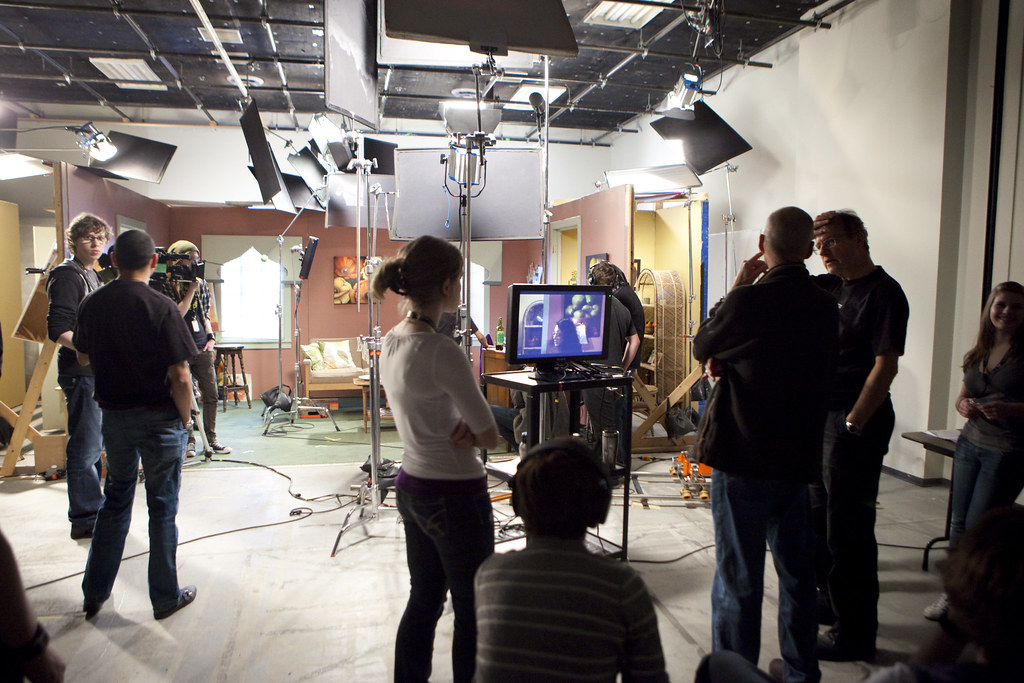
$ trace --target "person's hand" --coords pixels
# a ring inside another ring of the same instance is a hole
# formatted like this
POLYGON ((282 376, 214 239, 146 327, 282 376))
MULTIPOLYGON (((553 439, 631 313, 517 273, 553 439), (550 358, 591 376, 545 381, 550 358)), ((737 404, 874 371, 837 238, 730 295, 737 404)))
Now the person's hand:
POLYGON ((473 446, 475 441, 474 435, 464 420, 460 420, 453 431, 450 437, 454 446, 458 448, 469 448, 473 446))
POLYGON ((975 409, 982 414, 986 418, 990 420, 996 420, 1013 416, 1017 414, 1016 406, 1012 403, 1004 401, 994 401, 981 404, 976 404, 975 409))
POLYGON ((965 397, 960 397, 957 401, 955 405, 958 414, 967 419, 973 419, 977 417, 981 414, 971 398, 965 397))
POLYGON ((718 378, 724 366, 720 361, 713 357, 709 357, 706 362, 705 367, 707 375, 713 378, 718 378))
POLYGON ((215 339, 209 339, 203 347, 203 351, 206 352, 213 351, 216 344, 215 339))
POLYGON ((813 227, 815 234, 829 226, 837 212, 829 210, 822 213, 815 217, 813 227))
POLYGON ((59 683, 64 680, 66 666, 64 662, 51 645, 47 647, 43 652, 23 664, 22 669, 24 676, 34 683, 59 683))
POLYGON ((78 363, 83 366, 88 366, 91 362, 89 355, 80 351, 76 351, 76 358, 78 363))
POLYGON ((733 283, 733 288, 740 286, 752 284, 757 278, 768 270, 766 262, 762 259, 763 251, 759 251, 748 259, 744 261, 733 283))

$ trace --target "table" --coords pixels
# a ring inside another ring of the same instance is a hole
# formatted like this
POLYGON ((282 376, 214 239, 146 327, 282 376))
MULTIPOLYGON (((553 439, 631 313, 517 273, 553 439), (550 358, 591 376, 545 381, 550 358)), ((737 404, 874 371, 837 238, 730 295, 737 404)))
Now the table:
MULTIPOLYGON (((580 393, 584 389, 620 387, 624 392, 627 407, 632 405, 632 372, 619 370, 604 377, 592 377, 579 379, 539 380, 532 376, 534 371, 525 370, 485 374, 481 377, 486 385, 519 390, 525 394, 527 405, 527 447, 531 448, 538 443, 540 432, 540 396, 545 393, 558 392, 567 392, 569 397, 570 431, 575 434, 579 431, 580 393)), ((612 475, 622 475, 625 482, 624 490, 621 550, 611 555, 626 561, 627 553, 631 458, 627 457, 624 467, 615 469, 612 475)), ((631 453, 631 424, 622 424, 619 429, 620 439, 624 439, 625 453, 631 453)), ((627 411, 627 420, 631 419, 631 411, 627 411)))
MULTIPOLYGON (((369 397, 370 387, 370 380, 366 377, 357 377, 352 381, 356 386, 360 387, 362 399, 362 412, 364 433, 367 432, 367 426, 370 415, 369 397)), ((380 395, 381 399, 380 403, 382 412, 380 416, 380 420, 394 420, 393 414, 388 410, 387 414, 384 413, 386 401, 384 386, 380 386, 380 395)))
MULTIPOLYGON (((926 432, 905 432, 901 434, 902 438, 922 444, 926 450, 952 458, 955 451, 955 443, 935 436, 926 432)), ((951 472, 945 524, 944 535, 931 539, 925 546, 922 565, 922 571, 928 571, 929 553, 935 543, 949 540, 950 536, 952 505, 953 479, 955 472, 955 467, 951 472)))

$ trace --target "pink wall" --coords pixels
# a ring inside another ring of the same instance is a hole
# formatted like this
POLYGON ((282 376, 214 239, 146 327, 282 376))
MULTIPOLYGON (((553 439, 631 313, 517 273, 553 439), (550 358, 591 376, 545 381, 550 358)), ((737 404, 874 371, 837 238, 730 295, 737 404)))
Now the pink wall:
POLYGON ((579 247, 581 261, 579 268, 581 285, 586 283, 586 275, 583 260, 590 254, 607 253, 610 262, 618 266, 628 273, 631 264, 632 244, 633 195, 632 186, 627 185, 601 191, 570 202, 564 203, 552 208, 552 222, 580 216, 579 247))
POLYGON ((153 200, 96 175, 90 171, 67 164, 61 164, 66 170, 65 178, 64 225, 80 213, 85 212, 93 213, 107 222, 116 231, 118 214, 146 224, 147 231, 158 245, 166 243, 171 208, 163 203, 153 200))

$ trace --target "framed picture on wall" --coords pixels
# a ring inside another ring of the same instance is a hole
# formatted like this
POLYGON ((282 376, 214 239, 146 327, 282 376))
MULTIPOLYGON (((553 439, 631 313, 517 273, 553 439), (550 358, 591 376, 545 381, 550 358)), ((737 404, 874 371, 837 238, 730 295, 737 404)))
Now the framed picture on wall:
POLYGON ((335 256, 334 261, 333 300, 335 305, 356 303, 357 297, 357 289, 362 303, 367 303, 368 282, 362 267, 366 257, 344 256, 335 256))
POLYGON ((608 261, 608 253, 600 253, 586 256, 585 261, 586 273, 589 274, 591 268, 597 263, 601 261, 608 261))
POLYGON ((147 224, 143 221, 120 215, 116 215, 116 226, 118 234, 127 230, 140 230, 146 233, 147 229, 147 224))

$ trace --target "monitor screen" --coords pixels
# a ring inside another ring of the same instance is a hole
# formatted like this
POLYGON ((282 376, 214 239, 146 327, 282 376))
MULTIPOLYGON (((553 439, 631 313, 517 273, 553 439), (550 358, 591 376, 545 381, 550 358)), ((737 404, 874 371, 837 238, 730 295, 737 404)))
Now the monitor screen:
POLYGON ((553 366, 556 361, 573 360, 601 361, 606 356, 608 348, 607 330, 610 311, 611 288, 602 286, 514 284, 509 287, 506 333, 506 356, 509 364, 535 364, 539 366, 553 366))

